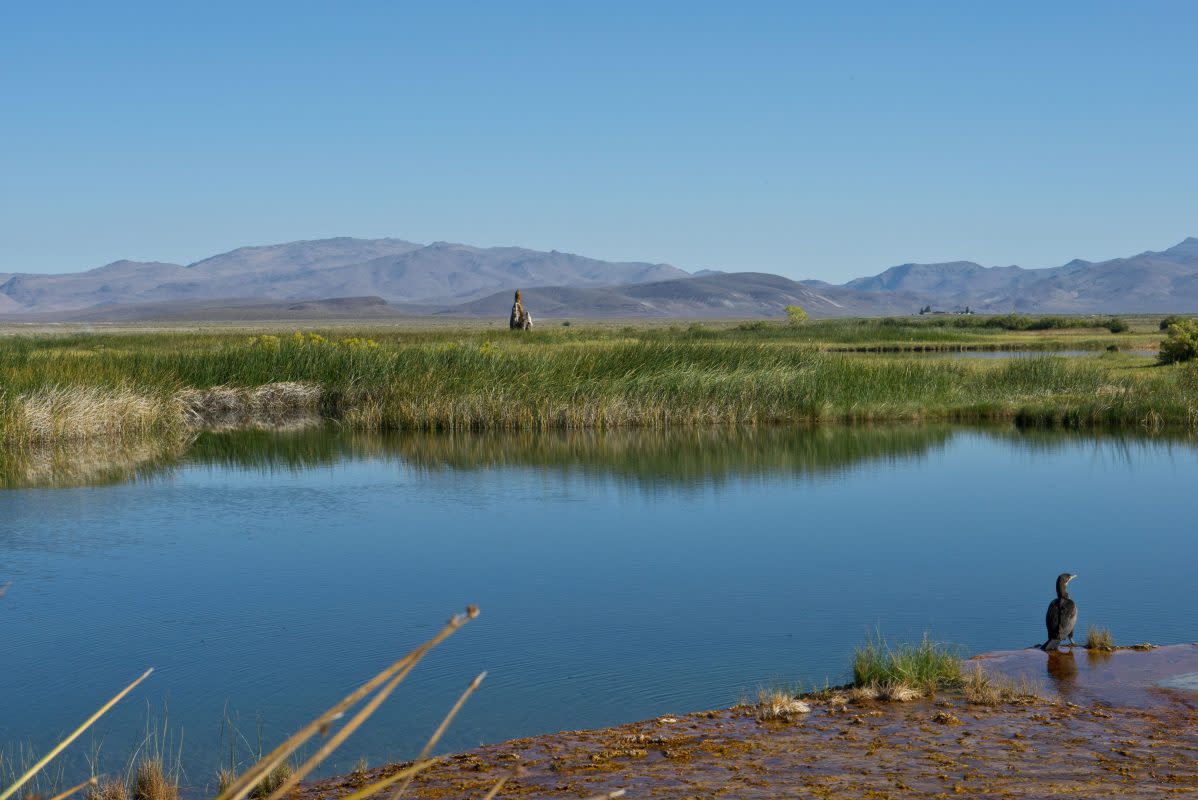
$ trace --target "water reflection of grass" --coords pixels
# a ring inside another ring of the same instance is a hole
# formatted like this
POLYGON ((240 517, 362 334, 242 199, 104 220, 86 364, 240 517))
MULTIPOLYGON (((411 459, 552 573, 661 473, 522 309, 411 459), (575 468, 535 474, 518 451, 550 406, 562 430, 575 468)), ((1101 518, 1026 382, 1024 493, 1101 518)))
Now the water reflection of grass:
POLYGON ((712 483, 751 476, 780 475, 803 477, 834 473, 865 461, 914 459, 944 445, 953 432, 943 426, 820 428, 688 428, 672 430, 553 431, 539 432, 361 433, 328 426, 294 430, 255 430, 197 434, 188 446, 158 447, 152 440, 113 447, 100 443, 13 450, 0 456, 0 485, 9 488, 117 483, 176 468, 183 462, 266 472, 309 469, 361 458, 387 459, 428 471, 533 468, 620 478, 650 485, 712 483))
POLYGON ((58 442, 21 447, 6 448, 0 452, 0 488, 10 489, 39 487, 56 488, 83 486, 114 485, 149 476, 174 465, 186 448, 186 441, 175 438, 127 438, 114 441, 89 441, 65 443, 58 442))
POLYGON ((942 448, 956 435, 981 436, 1040 452, 1089 445, 1109 450, 1111 456, 1132 459, 1139 448, 1193 447, 1193 436, 1185 432, 1162 433, 1150 438, 1141 433, 1102 432, 1022 431, 1009 426, 956 427, 941 425, 789 426, 732 426, 641 429, 469 432, 362 432, 331 425, 198 433, 189 441, 147 439, 56 444, 0 450, 0 488, 113 484, 150 477, 188 463, 264 472, 299 471, 363 458, 389 460, 421 470, 535 469, 626 481, 641 487, 697 486, 753 477, 807 478, 834 474, 868 462, 898 462, 922 458, 942 448))
POLYGON ((534 433, 407 435, 391 439, 394 449, 409 463, 428 469, 478 470, 511 467, 531 467, 607 475, 656 483, 720 482, 727 479, 769 475, 805 477, 834 473, 865 461, 914 459, 944 445, 952 431, 942 426, 863 426, 822 428, 769 427, 693 428, 662 430, 577 431, 534 433))

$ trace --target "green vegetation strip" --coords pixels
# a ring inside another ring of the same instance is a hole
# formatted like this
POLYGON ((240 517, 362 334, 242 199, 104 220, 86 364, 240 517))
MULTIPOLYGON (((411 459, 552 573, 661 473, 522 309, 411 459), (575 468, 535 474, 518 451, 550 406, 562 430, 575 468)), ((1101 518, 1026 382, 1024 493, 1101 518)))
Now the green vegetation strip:
MULTIPOLYGON (((1198 369, 1192 362, 1159 367, 1153 357, 1106 352, 1083 358, 1029 357, 1010 360, 932 359, 916 354, 864 355, 829 351, 852 342, 925 341, 928 335, 949 347, 995 344, 992 329, 937 327, 912 319, 908 328, 886 321, 839 321, 799 326, 748 323, 737 326, 555 328, 529 333, 473 329, 413 332, 270 335, 171 333, 7 337, 0 340, 0 442, 23 443, 137 436, 179 437, 229 415, 240 423, 275 419, 290 409, 320 414, 358 429, 533 429, 730 424, 815 424, 894 421, 1013 421, 1029 427, 1198 427, 1198 369)), ((1076 336, 1095 336, 1094 331, 1001 332, 1034 347, 1076 347, 1076 336)))

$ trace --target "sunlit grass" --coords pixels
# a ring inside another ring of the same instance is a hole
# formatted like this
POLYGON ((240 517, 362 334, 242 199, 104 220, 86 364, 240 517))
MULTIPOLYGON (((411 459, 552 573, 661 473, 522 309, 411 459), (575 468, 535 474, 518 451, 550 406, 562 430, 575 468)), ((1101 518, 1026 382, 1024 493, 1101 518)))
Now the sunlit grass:
POLYGON ((883 699, 902 701, 909 700, 940 689, 959 685, 962 677, 960 661, 957 653, 925 636, 919 643, 891 645, 878 636, 868 638, 866 643, 856 650, 853 661, 854 686, 876 692, 883 699))
POLYGON ((801 693, 796 689, 774 687, 774 688, 759 688, 753 708, 756 718, 761 721, 769 722, 773 721, 788 722, 811 712, 811 706, 800 697, 801 693))
POLYGON ((1104 651, 1111 651, 1116 650, 1112 634, 1109 629, 1099 627, 1091 624, 1087 629, 1087 636, 1085 645, 1086 649, 1104 651))
POLYGON ((641 427, 726 424, 1015 421, 1029 427, 1128 427, 1146 425, 1198 428, 1198 398, 1188 387, 1188 371, 1149 367, 1149 357, 1039 358, 988 361, 828 352, 864 333, 947 336, 946 345, 968 343, 977 330, 856 320, 739 330, 734 327, 558 328, 516 336, 504 331, 442 330, 419 333, 331 332, 316 334, 169 333, 7 337, 0 340, 0 440, 14 444, 110 437, 183 436, 199 427, 271 425, 293 413, 319 414, 360 429, 519 429, 641 427))
POLYGON ((984 670, 981 664, 975 664, 973 670, 965 672, 961 685, 963 695, 968 702, 979 705, 994 706, 1010 703, 1027 703, 1040 698, 1040 689, 1027 679, 1015 680, 1002 676, 996 676, 984 670))

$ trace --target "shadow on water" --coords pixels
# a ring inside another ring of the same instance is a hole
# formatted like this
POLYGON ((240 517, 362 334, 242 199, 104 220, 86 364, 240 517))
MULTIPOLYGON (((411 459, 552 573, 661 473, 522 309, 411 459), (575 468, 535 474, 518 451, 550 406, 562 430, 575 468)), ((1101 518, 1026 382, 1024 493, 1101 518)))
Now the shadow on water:
POLYGON ((1049 452, 1089 441, 1129 461, 1139 448, 1192 444, 1192 437, 1148 437, 1140 434, 1019 430, 1009 427, 898 426, 713 428, 637 429, 488 433, 371 433, 348 431, 331 424, 286 430, 251 430, 201 433, 190 442, 154 441, 96 442, 14 450, 0 454, 0 489, 57 488, 113 485, 164 477, 184 466, 206 466, 263 473, 294 472, 363 459, 391 461, 429 472, 532 468, 582 476, 613 477, 647 488, 720 483, 727 480, 786 475, 809 478, 835 475, 868 462, 898 463, 921 459, 944 448, 954 435, 969 434, 1002 440, 1032 452, 1049 452))

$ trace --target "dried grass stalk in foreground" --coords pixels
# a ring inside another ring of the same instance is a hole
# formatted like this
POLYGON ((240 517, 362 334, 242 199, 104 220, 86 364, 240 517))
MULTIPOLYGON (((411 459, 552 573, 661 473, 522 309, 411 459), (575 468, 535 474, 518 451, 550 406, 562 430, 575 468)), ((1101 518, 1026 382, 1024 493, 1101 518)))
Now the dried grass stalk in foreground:
POLYGON ((16 791, 33 777, 93 724, 149 676, 154 670, 150 668, 105 704, 82 724, 57 745, 45 756, 31 767, 11 785, 0 794, 0 800, 8 800, 16 791))
MULTIPOLYGON (((270 793, 268 800, 280 800, 342 743, 374 712, 428 652, 478 614, 477 607, 470 605, 464 614, 456 615, 436 635, 359 687, 323 713, 238 777, 226 770, 221 773, 218 800, 243 800, 246 796, 260 798, 270 793), (293 770, 288 759, 306 742, 318 733, 327 734, 332 723, 343 717, 346 711, 371 694, 375 695, 298 769, 293 770)), ((471 682, 432 735, 415 762, 392 775, 355 792, 342 800, 363 800, 398 782, 404 781, 391 797, 398 799, 413 776, 444 760, 429 755, 465 702, 481 683, 487 673, 482 673, 471 682)), ((178 786, 168 779, 160 761, 151 759, 138 766, 134 787, 134 800, 178 800, 178 786)), ((0 795, 0 800, 7 800, 23 785, 150 674, 152 668, 118 694, 0 795)), ((86 786, 93 786, 92 800, 128 800, 128 785, 123 781, 99 780, 94 777, 53 798, 63 800, 86 786)), ((520 773, 515 771, 497 781, 486 798, 492 800, 508 781, 520 773)), ((622 788, 588 800, 602 800, 624 796, 622 788)))
MULTIPOLYGON (((425 760, 448 728, 454 718, 474 691, 479 687, 486 676, 485 671, 475 677, 434 732, 416 759, 417 763, 425 760)), ((391 800, 399 800, 411 781, 414 774, 406 777, 391 795, 391 800)))
POLYGON ((362 710, 338 730, 336 734, 271 794, 272 800, 276 800, 296 785, 364 722, 428 652, 478 615, 478 608, 470 605, 464 614, 455 615, 438 634, 382 671, 313 720, 250 768, 219 796, 217 800, 242 800, 269 772, 289 758, 296 750, 319 732, 327 732, 332 723, 374 691, 379 690, 362 710))
POLYGON ((65 800, 80 790, 86 787, 93 787, 97 785, 98 779, 94 776, 54 796, 51 800, 65 800))

